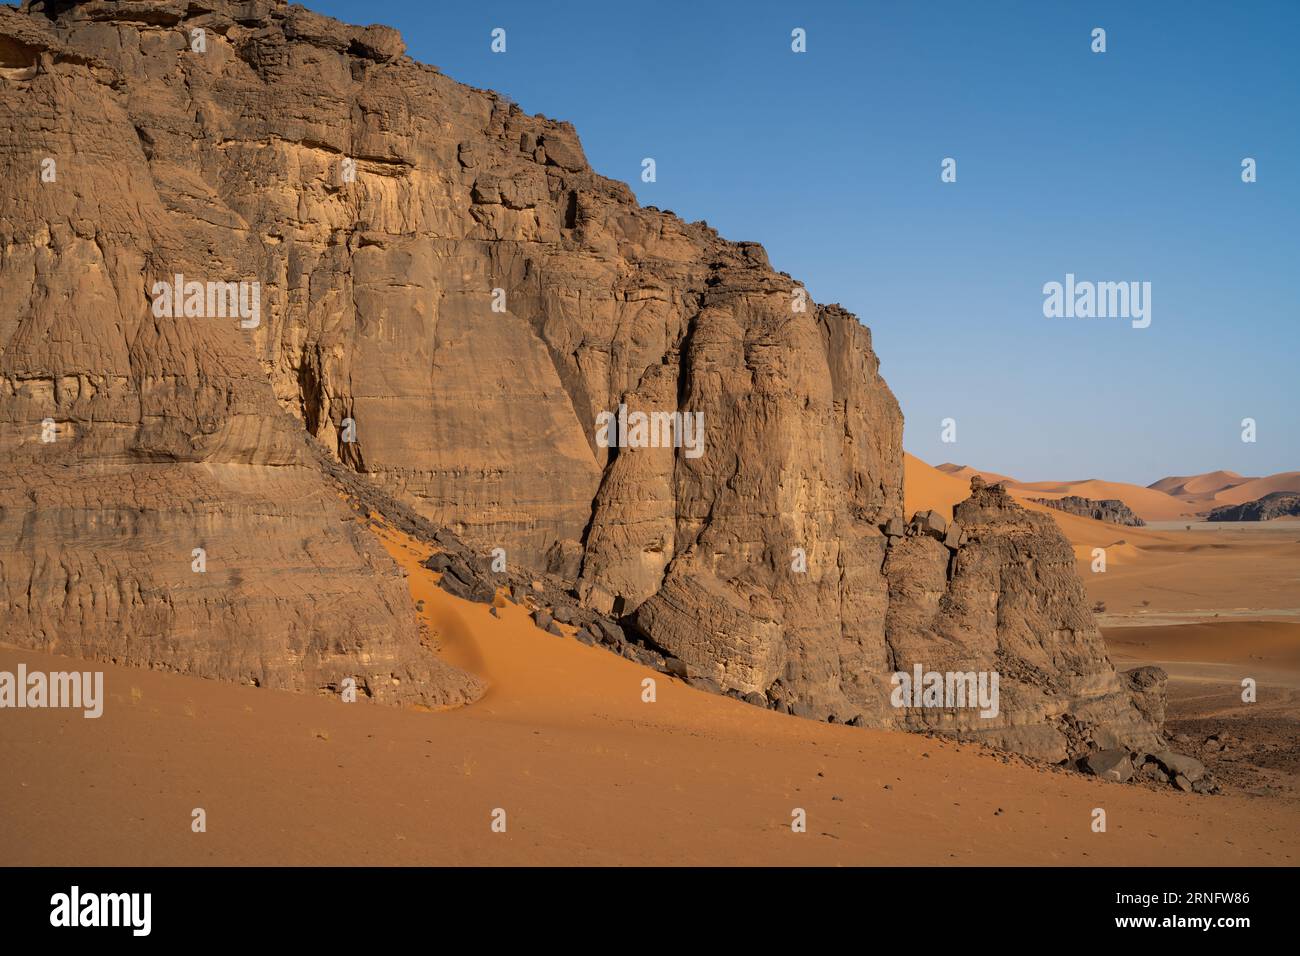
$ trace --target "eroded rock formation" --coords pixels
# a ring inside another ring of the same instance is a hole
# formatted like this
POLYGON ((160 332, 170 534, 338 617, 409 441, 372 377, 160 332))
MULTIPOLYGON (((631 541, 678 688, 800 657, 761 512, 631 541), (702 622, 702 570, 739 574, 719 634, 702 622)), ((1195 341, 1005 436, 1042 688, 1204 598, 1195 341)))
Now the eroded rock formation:
POLYGON ((627 187, 591 171, 574 130, 410 60, 394 30, 352 27, 276 1, 36 2, 0 10, 0 108, 4 113, 0 319, 0 490, 5 640, 297 687, 325 686, 362 661, 376 690, 469 699, 478 689, 422 652, 394 565, 358 533, 307 443, 478 548, 505 547, 513 566, 534 566, 570 583, 597 639, 615 617, 649 647, 722 690, 812 717, 946 729, 1052 758, 1151 733, 1106 658, 1063 539, 1050 521, 983 487, 957 509, 958 532, 924 518, 902 525, 902 414, 879 372, 868 329, 838 306, 818 306, 756 246, 637 203, 627 187), (912 667, 1002 670, 1000 717, 891 707, 889 674, 912 667), (156 282, 259 282, 259 320, 156 316, 156 282), (610 447, 596 439, 601 413, 702 414, 705 449, 696 457, 674 447, 610 447), (207 547, 207 576, 190 571, 191 548, 207 547), (57 441, 42 441, 42 421, 56 422, 57 441))
POLYGON ((1060 498, 1031 498, 1035 502, 1071 514, 1096 520, 1127 526, 1140 527, 1145 525, 1145 521, 1139 517, 1120 499, 1092 499, 1080 496, 1068 495, 1060 498))
POLYGON ((1276 518, 1300 515, 1300 494, 1292 492, 1280 491, 1270 493, 1253 501, 1237 505, 1222 506, 1211 510, 1205 518, 1209 521, 1266 521, 1276 518))

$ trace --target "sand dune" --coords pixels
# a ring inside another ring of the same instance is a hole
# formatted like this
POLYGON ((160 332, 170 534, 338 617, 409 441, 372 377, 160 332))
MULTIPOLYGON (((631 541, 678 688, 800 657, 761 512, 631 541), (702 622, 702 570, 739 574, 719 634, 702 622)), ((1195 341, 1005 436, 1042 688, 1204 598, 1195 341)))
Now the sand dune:
POLYGON ((1243 476, 1231 471, 1220 470, 1192 476, 1170 476, 1148 485, 1150 489, 1159 491, 1175 497, 1199 500, 1213 495, 1218 492, 1255 479, 1243 476))
POLYGON ((979 470, 967 465, 959 465, 952 463, 944 463, 936 466, 939 471, 967 481, 974 475, 979 475, 986 481, 990 483, 1004 483, 1010 485, 1017 483, 1017 479, 999 473, 983 470, 979 470))
MULTIPOLYGON (((478 668, 494 685, 483 701, 459 710, 432 714, 257 689, 105 665, 109 701, 102 719, 88 722, 65 711, 12 711, 0 723, 0 751, 7 769, 0 795, 0 863, 589 864, 1250 864, 1294 865, 1300 855, 1294 812, 1284 805, 1233 797, 1205 798, 1127 786, 1043 770, 969 746, 910 735, 813 723, 700 692, 599 649, 546 635, 532 626, 522 609, 507 604, 498 617, 442 592, 418 562, 424 550, 392 533, 384 544, 409 573, 409 587, 447 660, 478 668), (191 833, 190 810, 201 805, 208 813, 208 833, 191 833), (789 822, 796 806, 808 812, 807 833, 792 833, 789 822), (1108 832, 1090 832, 1093 807, 1107 809, 1108 832), (494 808, 507 811, 507 833, 489 830, 494 808), (657 701, 642 702, 642 681, 657 681, 657 701)), ((0 649, 0 666, 72 667, 66 658, 0 649)))
POLYGON ((1194 513, 1187 503, 1162 492, 1127 483, 1090 479, 1081 481, 1020 483, 1011 489, 1034 497, 1057 498, 1072 495, 1093 499, 1119 499, 1144 521, 1162 521, 1175 520, 1194 513))
POLYGON ((1214 505, 1229 504, 1240 504, 1252 501, 1274 492, 1281 491, 1300 492, 1300 471, 1290 471, 1253 479, 1216 493, 1213 497, 1214 505))
POLYGON ((904 457, 904 507, 905 519, 919 511, 936 510, 943 514, 948 520, 952 520, 952 506, 970 496, 969 476, 975 472, 959 475, 940 470, 905 452, 904 457))
POLYGON ((1195 513, 1187 503, 1159 489, 1125 483, 1098 480, 1025 482, 994 472, 974 468, 970 466, 946 463, 934 469, 943 475, 962 481, 965 487, 972 475, 980 475, 988 482, 1004 482, 1008 490, 1018 497, 1058 498, 1073 495, 1094 499, 1119 499, 1145 521, 1160 521, 1175 520, 1195 513))

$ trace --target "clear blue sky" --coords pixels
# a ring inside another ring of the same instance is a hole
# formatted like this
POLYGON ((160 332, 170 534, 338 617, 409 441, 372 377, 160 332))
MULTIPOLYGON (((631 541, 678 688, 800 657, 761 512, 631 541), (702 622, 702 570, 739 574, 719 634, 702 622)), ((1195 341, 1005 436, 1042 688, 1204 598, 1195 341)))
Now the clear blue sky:
POLYGON ((1255 475, 1300 468, 1300 54, 1300 2, 881 2, 429 2, 425 0, 310 0, 309 7, 353 23, 381 22, 401 29, 411 55, 468 84, 503 91, 527 110, 574 122, 594 169, 631 184, 641 202, 707 221, 730 239, 761 241, 776 268, 801 279, 818 302, 840 302, 872 328, 884 375, 903 405, 908 450, 933 463, 952 460, 1035 480, 1099 477, 1137 482, 1222 468, 1255 475), (1044 319, 1042 286, 1069 273, 1083 280, 1152 282, 1152 326, 1138 331, 1121 319, 1044 319), (490 53, 490 30, 507 29, 507 53, 490 53), (1258 160, 1258 183, 1241 183, 1242 158, 1258 160), (1107 29, 1107 53, 1090 52, 1092 28, 1107 29), (957 443, 940 442, 940 421, 957 419, 957 443), (1258 442, 1242 443, 1239 422, 1257 419, 1258 442), (957 159, 957 183, 939 181, 944 157, 957 159), (640 161, 656 159, 658 182, 640 182, 640 161), (807 29, 808 52, 790 52, 794 27, 807 29))

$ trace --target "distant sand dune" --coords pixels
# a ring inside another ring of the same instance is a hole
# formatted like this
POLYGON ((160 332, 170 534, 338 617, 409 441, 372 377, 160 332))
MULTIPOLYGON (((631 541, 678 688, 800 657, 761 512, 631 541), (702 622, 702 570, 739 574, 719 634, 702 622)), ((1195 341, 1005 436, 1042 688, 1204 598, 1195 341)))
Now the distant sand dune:
POLYGON ((970 476, 978 474, 991 482, 1003 481, 1009 490, 1019 498, 1034 497, 1055 499, 1071 495, 1094 499, 1119 499, 1144 521, 1161 521, 1174 520, 1193 515, 1195 510, 1187 503, 1161 490, 1127 483, 1092 479, 1069 481, 1051 481, 1025 482, 994 472, 947 463, 934 470, 946 476, 968 483, 970 476))
POLYGON ((1036 497, 1057 498, 1072 495, 1093 499, 1119 499, 1144 521, 1160 521, 1175 520, 1194 513, 1187 503, 1162 492, 1127 483, 1090 479, 1081 481, 1021 483, 1010 489, 1019 492, 1032 492, 1036 497))
POLYGON ((1211 496, 1218 492, 1254 479, 1242 476, 1232 471, 1220 470, 1192 476, 1170 476, 1153 483, 1147 487, 1175 497, 1196 498, 1211 496))
MULTIPOLYGON (((1107 561, 1119 563, 1135 560, 1141 545, 1162 540, 1158 534, 1139 528, 1125 527, 1065 513, 1028 500, 1033 497, 1059 497, 1008 485, 1008 490, 1025 508, 1050 515, 1074 547, 1076 558, 1091 560, 1093 548, 1102 547, 1107 549, 1107 561)), ((938 511, 951 521, 953 505, 969 496, 969 475, 978 473, 971 469, 966 469, 962 478, 955 472, 942 471, 909 454, 904 455, 904 488, 905 512, 908 517, 917 511, 930 509, 938 511)), ((977 472, 983 476, 991 473, 977 472)))
POLYGON ((1290 471, 1250 480, 1225 490, 1216 493, 1213 498, 1214 504, 1240 504, 1256 500, 1270 493, 1280 491, 1300 492, 1300 471, 1290 471))
POLYGON ((1009 485, 1018 483, 1016 479, 999 473, 983 470, 979 470, 967 465, 958 465, 951 463, 945 463, 936 466, 939 471, 967 481, 973 476, 978 474, 988 482, 993 483, 1003 482, 1009 485))

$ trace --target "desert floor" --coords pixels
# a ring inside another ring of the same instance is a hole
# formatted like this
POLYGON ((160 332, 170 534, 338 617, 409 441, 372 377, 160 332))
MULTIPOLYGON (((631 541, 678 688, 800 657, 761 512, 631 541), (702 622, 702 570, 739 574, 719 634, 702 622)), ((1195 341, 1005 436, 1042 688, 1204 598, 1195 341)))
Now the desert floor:
MULTIPOLYGON (((1294 865, 1300 860, 1300 813, 1284 765, 1273 775, 1233 777, 1228 795, 1200 796, 1111 784, 938 739, 807 722, 701 692, 600 649, 543 634, 512 604, 498 612, 451 598, 420 565, 422 546, 383 530, 385 545, 403 566, 438 654, 488 677, 493 686, 482 702, 443 713, 393 709, 104 665, 107 702, 100 720, 58 710, 10 710, 0 719, 0 864, 829 864, 833 865, 1054 864, 1199 864, 1294 865), (191 810, 206 810, 207 833, 191 833, 191 810), (1094 807, 1107 811, 1107 832, 1091 832, 1094 807), (807 813, 807 833, 791 832, 794 809, 807 813), (644 679, 656 680, 657 701, 642 702, 644 679), (492 832, 492 813, 505 810, 506 833, 492 832)), ((1185 641, 1170 628, 1112 631, 1107 636, 1127 660, 1187 660, 1187 668, 1221 664, 1266 668, 1290 694, 1297 668, 1294 632, 1232 624, 1236 631, 1200 630, 1185 641)), ((1190 672, 1170 708, 1181 720, 1236 721, 1230 677, 1190 672)), ((0 648, 0 668, 74 669, 71 659, 0 648)), ((1276 719, 1294 724, 1294 694, 1276 719)), ((1183 724, 1185 730, 1209 737, 1210 725, 1183 724)), ((1275 692, 1261 677, 1261 701, 1275 692)))

